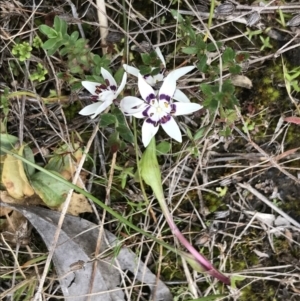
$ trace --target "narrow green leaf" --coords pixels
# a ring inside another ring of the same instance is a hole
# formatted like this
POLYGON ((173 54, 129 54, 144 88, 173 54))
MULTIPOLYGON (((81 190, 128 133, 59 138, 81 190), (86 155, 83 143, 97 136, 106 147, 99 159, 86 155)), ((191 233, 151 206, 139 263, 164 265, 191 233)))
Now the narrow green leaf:
POLYGON ((121 82, 125 71, 123 67, 120 67, 116 72, 114 75, 114 77, 117 83, 120 84, 121 82))
POLYGON ((194 140, 197 140, 203 137, 205 133, 205 132, 207 129, 206 125, 205 127, 200 128, 195 134, 194 136, 194 140))
POLYGON ((67 24, 64 20, 60 19, 60 31, 63 36, 66 35, 67 35, 67 24))

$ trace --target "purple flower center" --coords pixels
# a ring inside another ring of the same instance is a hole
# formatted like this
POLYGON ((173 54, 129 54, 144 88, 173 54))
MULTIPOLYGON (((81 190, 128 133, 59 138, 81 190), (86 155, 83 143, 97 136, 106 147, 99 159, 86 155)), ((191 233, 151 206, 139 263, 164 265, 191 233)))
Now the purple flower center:
POLYGON ((167 100, 165 101, 170 102, 171 98, 169 95, 165 94, 160 94, 159 97, 160 100, 167 100))
POLYGON ((146 98, 146 102, 149 104, 151 100, 155 99, 156 98, 154 94, 153 93, 149 94, 146 98))

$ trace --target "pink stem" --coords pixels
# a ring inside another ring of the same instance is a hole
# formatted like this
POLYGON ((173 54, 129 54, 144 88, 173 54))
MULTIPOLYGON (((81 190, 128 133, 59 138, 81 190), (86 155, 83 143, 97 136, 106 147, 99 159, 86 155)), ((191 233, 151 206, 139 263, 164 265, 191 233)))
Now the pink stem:
POLYGON ((209 260, 199 253, 189 242, 183 235, 178 228, 174 222, 166 206, 162 206, 163 211, 169 225, 172 231, 172 232, 178 239, 185 248, 193 255, 195 259, 207 273, 216 278, 222 282, 227 285, 230 285, 230 279, 221 273, 216 269, 214 267, 209 260))

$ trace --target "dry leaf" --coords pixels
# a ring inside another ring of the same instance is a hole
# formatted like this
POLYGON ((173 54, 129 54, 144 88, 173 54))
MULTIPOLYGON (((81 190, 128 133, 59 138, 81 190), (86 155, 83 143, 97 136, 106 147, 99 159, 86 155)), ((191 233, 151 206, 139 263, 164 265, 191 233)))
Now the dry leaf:
MULTIPOLYGON (((53 256, 53 261, 64 296, 69 300, 76 301, 86 301, 85 294, 90 293, 90 283, 93 272, 92 254, 96 248, 99 226, 77 217, 66 215, 53 256), (74 269, 75 265, 79 269, 74 269)), ((137 281, 148 287, 152 295, 149 299, 154 300, 172 301, 173 298, 167 286, 153 274, 135 253, 125 247, 120 247, 122 244, 118 241, 117 237, 108 231, 106 231, 101 243, 100 255, 117 249, 116 253, 98 259, 97 269, 95 270, 92 294, 89 299, 93 301, 103 300, 108 301, 125 301, 125 296, 123 290, 119 287, 122 285, 121 279, 125 277, 123 273, 127 271, 131 271, 137 281)), ((60 216, 59 212, 38 207, 30 206, 9 205, 1 202, 0 206, 10 206, 24 215, 36 229, 44 241, 48 248, 52 245, 54 236, 60 216)))
POLYGON ((231 81, 233 85, 249 89, 251 89, 253 85, 252 86, 252 82, 247 76, 241 75, 235 75, 231 77, 231 81))
MULTIPOLYGON (((86 197, 81 194, 75 193, 73 193, 72 196, 70 204, 68 208, 68 213, 75 216, 79 216, 79 214, 87 212, 93 212, 92 208, 86 197)), ((63 205, 62 204, 60 208, 62 208, 63 205)), ((59 211, 61 210, 59 209, 58 209, 59 211)))
POLYGON ((34 191, 29 183, 24 170, 23 162, 11 155, 7 154, 3 164, 2 177, 2 182, 11 197, 15 198, 20 199, 26 196, 30 196, 34 194, 34 191))

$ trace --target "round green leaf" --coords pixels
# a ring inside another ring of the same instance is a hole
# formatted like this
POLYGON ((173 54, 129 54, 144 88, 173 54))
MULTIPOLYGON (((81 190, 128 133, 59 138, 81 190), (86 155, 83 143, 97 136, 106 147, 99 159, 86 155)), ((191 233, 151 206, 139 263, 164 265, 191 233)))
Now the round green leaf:
MULTIPOLYGON (((56 207, 62 204, 65 200, 68 193, 70 189, 67 185, 55 179, 49 175, 43 172, 38 172, 32 176, 30 180, 31 180, 31 184, 35 191, 47 206, 52 207, 56 207)), ((50 171, 58 175, 59 175, 56 171, 50 171)))

